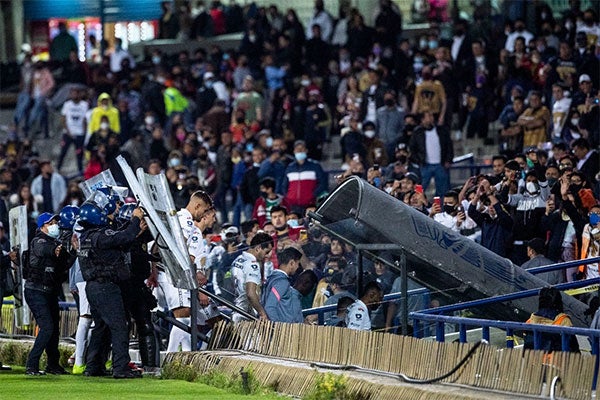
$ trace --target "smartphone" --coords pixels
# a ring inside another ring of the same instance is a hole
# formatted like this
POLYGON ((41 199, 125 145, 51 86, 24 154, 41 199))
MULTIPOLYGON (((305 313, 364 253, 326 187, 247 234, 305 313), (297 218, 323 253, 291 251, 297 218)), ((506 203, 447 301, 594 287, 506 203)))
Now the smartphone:
MULTIPOLYGON (((416 184, 415 187, 415 192, 422 194, 423 192, 423 188, 421 184, 416 184)), ((438 198, 439 200, 439 197, 438 198)))
POLYGON ((376 171, 380 170, 379 169, 379 164, 374 164, 373 166, 373 170, 376 171))
POLYGON ((308 239, 307 229, 301 229, 299 232, 299 239, 300 241, 304 241, 308 239))
POLYGON ((436 204, 441 207, 441 198, 439 196, 435 196, 433 200, 433 203, 436 204))

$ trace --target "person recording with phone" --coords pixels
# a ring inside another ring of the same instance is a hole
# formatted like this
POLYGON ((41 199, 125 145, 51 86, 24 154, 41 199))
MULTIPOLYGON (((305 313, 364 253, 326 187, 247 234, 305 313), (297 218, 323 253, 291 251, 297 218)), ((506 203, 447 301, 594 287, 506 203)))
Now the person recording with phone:
POLYGON ((435 201, 430 211, 430 216, 437 222, 456 232, 475 229, 476 225, 475 222, 471 219, 467 217, 464 209, 458 200, 458 193, 455 191, 448 191, 444 196, 441 208, 435 201))

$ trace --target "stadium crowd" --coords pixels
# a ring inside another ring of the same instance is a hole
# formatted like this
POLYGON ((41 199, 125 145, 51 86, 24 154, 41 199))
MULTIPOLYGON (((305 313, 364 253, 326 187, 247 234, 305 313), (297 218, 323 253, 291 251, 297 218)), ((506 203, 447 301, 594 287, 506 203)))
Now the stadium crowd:
MULTIPOLYGON (((120 184, 127 184, 115 160, 122 153, 134 169, 141 167, 149 174, 165 173, 176 205, 196 228, 184 235, 204 242, 201 253, 188 242, 191 256, 205 260, 199 282, 259 318, 301 323, 301 309, 338 303, 338 312, 329 314, 327 323, 361 329, 394 328, 400 311, 395 302, 381 307, 381 297, 401 287, 395 271, 376 259, 368 263, 364 291, 355 294, 357 254, 349 245, 312 227, 307 217, 333 188, 323 167, 332 137, 340 135, 342 173, 334 177, 338 184, 354 174, 445 226, 525 268, 600 256, 599 153, 600 27, 595 9, 580 10, 577 1, 560 15, 542 1, 536 2, 533 16, 508 1, 497 11, 485 1, 475 3, 472 22, 458 18, 449 21, 444 11, 430 15, 430 26, 424 34, 409 37, 402 29, 402 13, 391 0, 379 0, 371 27, 358 10, 342 6, 336 19, 325 9, 322 0, 316 0, 310 21, 301 22, 292 8, 283 12, 276 6, 224 6, 215 0, 207 9, 200 0, 176 11, 165 1, 159 37, 195 40, 244 26, 243 37, 237 49, 210 48, 170 55, 154 49, 144 60, 134 60, 118 38, 110 49, 85 62, 79 61, 75 42, 63 26, 51 45, 50 62, 34 61, 26 51, 21 66, 21 90, 9 136, 0 148, 0 236, 6 256, 11 250, 6 239, 9 208, 26 205, 32 233, 52 222, 65 206, 82 206, 87 202, 78 183, 108 168, 120 184), (461 141, 497 148, 490 173, 473 176, 454 188, 450 178, 457 132, 465 132, 461 141), (39 134, 62 137, 58 160, 40 159, 36 151, 39 134), (61 176, 71 144, 76 154, 76 176, 61 176), (60 130, 53 129, 51 110, 60 110, 60 130), (256 290, 264 283, 268 288, 260 298, 256 290), (433 178, 436 188, 427 190, 433 178), (283 275, 294 277, 292 284, 283 275)), ((543 277, 551 284, 599 276, 597 262, 543 277)), ((189 324, 189 304, 174 305, 167 300, 164 308, 189 324)), ((173 351, 191 344, 173 327, 169 348, 173 351)), ((121 360, 116 377, 130 377, 121 360)), ((76 282, 71 282, 72 293, 78 293, 76 282)), ((200 299, 202 306, 211 307, 207 299, 200 299)), ((203 326, 215 315, 207 313, 203 326)), ((83 365, 81 352, 75 365, 83 365)))

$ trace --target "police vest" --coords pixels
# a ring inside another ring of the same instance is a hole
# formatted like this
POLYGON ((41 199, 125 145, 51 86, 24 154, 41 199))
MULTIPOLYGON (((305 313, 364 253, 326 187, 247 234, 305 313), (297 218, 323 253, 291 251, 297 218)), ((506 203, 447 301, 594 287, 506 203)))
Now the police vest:
POLYGON ((29 283, 44 287, 48 291, 50 291, 58 288, 57 278, 56 274, 62 271, 56 270, 60 267, 54 257, 40 257, 39 254, 44 254, 44 247, 51 248, 52 253, 59 244, 58 242, 46 236, 36 235, 31 243, 30 260, 25 272, 25 279, 29 283))
POLYGON ((94 229, 83 232, 79 239, 80 243, 78 255, 82 275, 85 281, 108 281, 116 283, 125 280, 129 278, 129 266, 126 262, 124 252, 118 249, 99 249, 96 244, 98 237, 104 234, 103 228, 99 229, 94 229))

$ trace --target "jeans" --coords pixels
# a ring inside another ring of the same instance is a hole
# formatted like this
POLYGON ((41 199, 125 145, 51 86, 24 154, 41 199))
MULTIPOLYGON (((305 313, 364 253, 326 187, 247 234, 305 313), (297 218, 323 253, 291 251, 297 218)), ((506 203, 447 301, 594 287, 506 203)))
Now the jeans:
POLYGON ((39 331, 26 363, 26 370, 39 371, 39 362, 44 349, 48 357, 47 368, 58 368, 60 355, 58 350, 59 338, 59 324, 60 320, 58 299, 57 295, 29 288, 25 288, 24 294, 27 303, 34 317, 39 328, 39 331))
POLYGON ((74 145, 78 168, 79 173, 83 173, 83 161, 84 147, 85 135, 75 135, 71 136, 67 134, 63 134, 61 144, 61 150, 57 167, 58 171, 62 166, 63 162, 67 152, 72 143, 74 145))
POLYGON ((450 185, 449 178, 449 171, 441 164, 424 164, 421 169, 423 191, 426 191, 432 177, 434 178, 435 182, 435 186, 436 190, 435 195, 440 197, 444 196, 449 189, 450 185))
POLYGON ((126 316, 121 293, 118 285, 108 282, 102 283, 95 281, 88 281, 86 285, 86 292, 95 324, 88 347, 88 354, 86 362, 86 371, 96 373, 104 370, 102 355, 103 345, 106 331, 110 330, 113 358, 113 373, 124 373, 128 371, 128 363, 130 362, 128 328, 126 316))
POLYGON ((34 125, 36 121, 39 122, 39 127, 43 132, 46 139, 49 135, 48 116, 48 112, 46 104, 46 99, 44 96, 40 96, 33 99, 33 105, 30 111, 24 130, 25 133, 28 134, 29 129, 34 125))
MULTIPOLYGON (((27 125, 28 114, 31 106, 31 97, 29 93, 25 91, 21 91, 18 95, 17 101, 16 105, 13 119, 16 126, 18 129, 21 122, 24 122, 25 125, 27 125)), ((27 129, 27 126, 24 128, 27 129)))
POLYGON ((243 212, 246 221, 251 219, 253 208, 253 204, 245 204, 240 193, 237 193, 236 200, 234 207, 233 214, 233 225, 239 227, 241 223, 241 216, 243 212))

